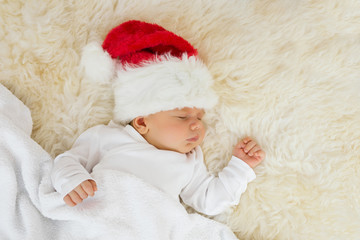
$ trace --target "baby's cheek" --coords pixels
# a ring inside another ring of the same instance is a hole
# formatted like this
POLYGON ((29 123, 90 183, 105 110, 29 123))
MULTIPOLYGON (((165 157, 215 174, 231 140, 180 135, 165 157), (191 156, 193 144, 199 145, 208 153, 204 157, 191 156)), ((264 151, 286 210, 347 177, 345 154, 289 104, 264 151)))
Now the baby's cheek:
POLYGON ((179 131, 172 129, 167 129, 163 135, 163 140, 168 144, 175 143, 179 141, 183 138, 183 133, 179 131))
POLYGON ((205 127, 204 130, 203 128, 200 134, 200 138, 201 142, 202 142, 205 136, 206 131, 205 127))

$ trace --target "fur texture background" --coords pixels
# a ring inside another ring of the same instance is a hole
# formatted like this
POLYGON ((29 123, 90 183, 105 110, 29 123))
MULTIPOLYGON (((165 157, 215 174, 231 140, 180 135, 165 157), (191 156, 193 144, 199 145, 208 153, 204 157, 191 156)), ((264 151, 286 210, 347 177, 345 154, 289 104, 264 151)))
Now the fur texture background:
POLYGON ((196 47, 216 80, 216 90, 220 97, 220 103, 211 111, 207 112, 208 134, 203 146, 209 170, 215 172, 225 165, 237 140, 247 135, 254 137, 267 152, 267 159, 256 169, 257 179, 249 185, 246 193, 242 195, 240 203, 229 215, 220 216, 218 220, 226 222, 241 239, 359 239, 360 233, 360 13, 360 2, 356 0, 264 0, 227 1, 223 0, 135 1, 114 0, 72 1, 0 0, 0 81, 27 105, 31 110, 34 123, 32 136, 42 147, 54 156, 68 149, 79 134, 89 127, 101 123, 106 123, 112 116, 113 99, 111 90, 106 83, 87 81, 80 67, 81 48, 93 40, 102 41, 109 30, 126 20, 135 19, 157 23, 185 38, 196 47))

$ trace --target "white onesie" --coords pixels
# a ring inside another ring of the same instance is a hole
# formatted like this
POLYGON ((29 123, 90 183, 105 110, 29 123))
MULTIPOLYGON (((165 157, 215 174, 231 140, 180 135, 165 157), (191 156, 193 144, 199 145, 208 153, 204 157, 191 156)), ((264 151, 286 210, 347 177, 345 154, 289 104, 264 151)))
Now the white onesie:
POLYGON ((51 176, 54 187, 63 197, 71 191, 82 182, 89 179, 93 179, 90 174, 96 168, 114 169, 132 174, 146 181, 165 192, 178 201, 180 196, 184 202, 198 211, 208 215, 217 215, 229 207, 238 204, 241 195, 246 189, 248 183, 255 179, 255 172, 244 162, 233 155, 227 167, 218 173, 218 177, 209 174, 203 161, 203 156, 200 146, 186 154, 165 150, 160 150, 150 144, 130 125, 122 126, 111 122, 107 125, 99 125, 89 129, 80 135, 71 149, 55 158, 51 176))

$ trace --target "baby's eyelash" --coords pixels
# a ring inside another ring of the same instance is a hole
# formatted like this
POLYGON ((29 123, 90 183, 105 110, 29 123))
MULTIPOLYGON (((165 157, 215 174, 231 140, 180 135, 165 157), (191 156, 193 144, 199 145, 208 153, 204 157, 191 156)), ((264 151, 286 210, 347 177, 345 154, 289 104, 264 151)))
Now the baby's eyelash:
MULTIPOLYGON (((175 116, 180 119, 185 120, 189 118, 189 116, 175 116)), ((202 119, 202 117, 196 117, 200 122, 202 119)))

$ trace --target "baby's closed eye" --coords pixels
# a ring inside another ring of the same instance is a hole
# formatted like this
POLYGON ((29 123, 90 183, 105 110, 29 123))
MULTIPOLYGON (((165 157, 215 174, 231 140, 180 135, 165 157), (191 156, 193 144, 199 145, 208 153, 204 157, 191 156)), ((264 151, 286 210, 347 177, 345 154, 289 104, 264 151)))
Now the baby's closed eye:
POLYGON ((189 117, 185 116, 178 116, 176 117, 182 120, 185 120, 189 117))

